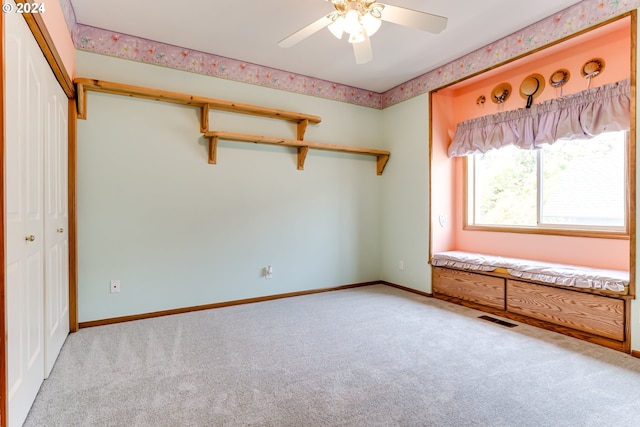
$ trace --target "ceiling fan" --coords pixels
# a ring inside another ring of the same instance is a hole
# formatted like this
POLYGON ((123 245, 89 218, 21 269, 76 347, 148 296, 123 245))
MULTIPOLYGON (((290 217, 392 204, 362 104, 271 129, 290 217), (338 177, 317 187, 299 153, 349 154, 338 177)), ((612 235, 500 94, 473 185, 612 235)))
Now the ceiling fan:
POLYGON ((385 21, 433 33, 438 33, 445 29, 447 24, 447 18, 441 16, 386 4, 380 3, 376 0, 326 0, 333 4, 335 11, 330 13, 280 41, 278 45, 285 48, 291 47, 323 28, 327 27, 335 37, 341 39, 344 33, 348 33, 348 41, 352 43, 357 64, 365 64, 373 59, 370 38, 380 27, 381 21, 385 21))

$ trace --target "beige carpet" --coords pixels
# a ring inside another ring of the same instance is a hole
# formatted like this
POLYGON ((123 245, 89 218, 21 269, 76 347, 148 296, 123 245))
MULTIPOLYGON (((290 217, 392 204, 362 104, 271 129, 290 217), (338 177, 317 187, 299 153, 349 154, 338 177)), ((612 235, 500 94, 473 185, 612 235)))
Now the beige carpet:
POLYGON ((525 325, 509 328, 479 319, 480 312, 381 285, 365 287, 80 330, 68 338, 52 374, 44 383, 25 426, 555 426, 640 426, 640 360, 602 347, 525 325))

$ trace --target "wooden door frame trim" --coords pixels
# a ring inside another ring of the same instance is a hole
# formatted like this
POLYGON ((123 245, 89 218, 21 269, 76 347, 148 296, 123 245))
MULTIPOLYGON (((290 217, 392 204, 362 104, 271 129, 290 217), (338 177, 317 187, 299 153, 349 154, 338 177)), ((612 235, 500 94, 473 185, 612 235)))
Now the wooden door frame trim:
MULTIPOLYGON (((629 185, 628 199, 629 213, 628 218, 629 224, 630 246, 630 280, 629 293, 637 298, 636 274, 637 262, 636 243, 637 245, 637 216, 638 214, 636 202, 637 194, 637 149, 636 145, 637 137, 637 99, 636 95, 637 81, 637 35, 638 29, 637 22, 637 10, 634 9, 623 16, 629 16, 631 21, 630 28, 630 101, 630 125, 628 149, 628 167, 632 171, 628 173, 629 185)), ((630 318, 628 328, 631 328, 630 318)), ((633 313, 626 317, 631 317, 633 313)))
POLYGON ((8 418, 7 415, 8 402, 7 391, 7 367, 6 360, 8 356, 6 342, 6 326, 5 275, 5 222, 4 213, 5 209, 4 200, 5 175, 4 166, 5 149, 4 112, 5 99, 4 88, 5 75, 4 58, 4 12, 0 17, 0 58, 2 59, 0 63, 0 100, 1 104, 0 111, 0 136, 2 140, 0 150, 0 219, 2 222, 2 227, 0 227, 0 252, 2 260, 0 264, 0 306, 2 309, 2 315, 0 315, 0 331, 2 331, 0 338, 0 427, 6 427, 8 418))
POLYGON ((68 170, 68 212, 68 245, 69 269, 68 280, 69 292, 68 296, 69 300, 69 326, 70 332, 77 332, 79 328, 78 318, 77 287, 78 280, 77 275, 77 195, 76 191, 77 163, 77 103, 75 98, 70 98, 68 102, 68 162, 67 166, 68 170))

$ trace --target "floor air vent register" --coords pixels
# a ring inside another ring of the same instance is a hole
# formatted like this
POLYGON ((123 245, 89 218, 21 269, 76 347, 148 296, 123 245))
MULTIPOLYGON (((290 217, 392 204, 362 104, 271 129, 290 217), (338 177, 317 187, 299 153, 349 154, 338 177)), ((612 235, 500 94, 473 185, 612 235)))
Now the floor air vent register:
POLYGON ((518 326, 518 325, 505 321, 491 317, 486 315, 481 315, 483 316, 479 316, 479 318, 485 320, 511 328, 518 326))

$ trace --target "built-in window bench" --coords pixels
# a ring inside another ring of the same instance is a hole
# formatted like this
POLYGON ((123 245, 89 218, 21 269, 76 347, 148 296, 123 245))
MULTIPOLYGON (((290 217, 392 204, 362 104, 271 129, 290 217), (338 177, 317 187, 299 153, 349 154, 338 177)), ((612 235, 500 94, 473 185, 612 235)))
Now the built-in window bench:
POLYGON ((630 302, 633 298, 629 290, 629 273, 625 271, 592 268, 522 259, 493 256, 461 251, 435 253, 431 261, 433 276, 432 286, 434 297, 453 302, 497 315, 558 332, 625 352, 630 352, 630 302))

